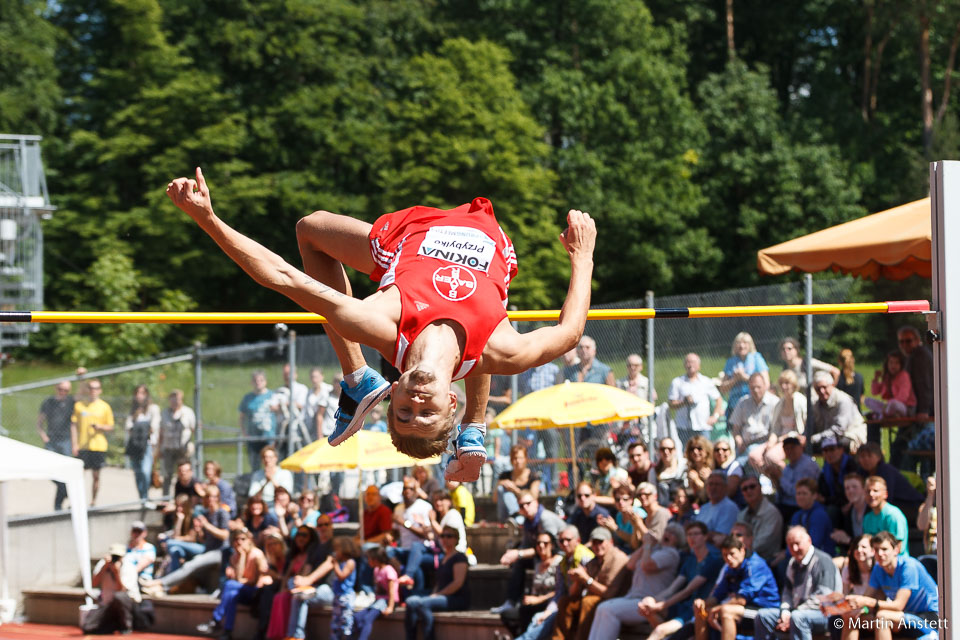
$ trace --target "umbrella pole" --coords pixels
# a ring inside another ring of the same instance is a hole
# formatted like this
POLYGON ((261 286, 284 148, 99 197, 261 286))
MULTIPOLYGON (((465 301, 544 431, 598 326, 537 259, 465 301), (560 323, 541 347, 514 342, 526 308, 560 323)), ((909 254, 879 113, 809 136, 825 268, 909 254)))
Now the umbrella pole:
POLYGON ((574 431, 574 427, 570 426, 569 430, 570 442, 570 447, 572 459, 573 483, 571 488, 575 491, 578 484, 579 468, 574 431))
POLYGON ((362 484, 363 484, 362 477, 362 469, 358 466, 358 509, 359 531, 359 536, 361 544, 361 550, 365 541, 364 534, 364 496, 362 484))

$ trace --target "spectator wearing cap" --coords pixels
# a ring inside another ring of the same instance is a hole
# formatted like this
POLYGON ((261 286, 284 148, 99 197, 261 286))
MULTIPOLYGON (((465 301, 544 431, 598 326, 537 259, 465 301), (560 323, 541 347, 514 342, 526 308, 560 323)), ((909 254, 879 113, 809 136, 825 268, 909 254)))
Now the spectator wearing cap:
POLYGON ((777 555, 782 550, 783 530, 783 518, 780 512, 762 493, 759 479, 754 476, 749 476, 740 484, 746 504, 745 508, 738 514, 738 522, 743 522, 749 524, 758 542, 753 550, 769 563, 773 562, 777 555))
POLYGON ((154 578, 154 565, 156 561, 157 555, 155 546, 147 541, 147 527, 143 521, 137 520, 131 523, 130 538, 126 547, 125 557, 134 564, 138 578, 149 579, 154 578))
POLYGON ((98 562, 93 571, 92 586, 100 589, 97 608, 87 613, 81 625, 82 631, 87 634, 111 634, 115 632, 130 633, 134 627, 134 615, 141 598, 134 564, 126 559, 126 547, 121 543, 114 543, 110 547, 107 555, 98 562))
POLYGON ((613 540, 610 530, 604 527, 597 527, 591 532, 589 545, 595 557, 584 565, 572 569, 568 574, 573 582, 571 590, 576 592, 575 597, 567 593, 559 599, 553 640, 586 640, 592 625, 596 608, 601 602, 619 595, 627 583, 630 573, 626 568, 629 559, 627 555, 613 544, 613 540))
POLYGON ((789 519, 798 506, 795 494, 795 488, 798 482, 804 478, 813 479, 815 485, 820 473, 820 468, 814 460, 803 451, 803 446, 797 437, 788 437, 783 441, 784 451, 787 463, 784 467, 779 479, 779 505, 785 520, 789 519))
POLYGON ((633 572, 631 585, 625 596, 607 600, 597 606, 594 621, 589 636, 589 640, 617 640, 622 624, 641 624, 645 619, 639 610, 639 604, 646 598, 656 596, 666 591, 676 578, 681 558, 679 549, 684 539, 683 529, 678 525, 672 524, 667 527, 660 543, 648 533, 644 538, 642 547, 634 552, 628 561, 627 568, 633 572))
POLYGON ((792 527, 801 526, 807 531, 815 547, 831 555, 835 552, 835 544, 831 537, 833 527, 832 522, 823 505, 816 500, 817 492, 817 482, 810 478, 803 478, 797 482, 795 493, 798 509, 793 515, 790 523, 792 527))
POLYGON ((703 523, 708 527, 710 540, 716 544, 723 540, 730 532, 738 516, 738 507, 727 495, 727 482, 725 474, 721 471, 715 470, 707 480, 707 491, 709 502, 702 506, 695 520, 703 523))
POLYGON ((909 556, 908 543, 909 528, 907 519, 901 510, 887 501, 888 495, 887 484, 881 476, 870 476, 866 482, 867 504, 869 510, 865 514, 863 520, 863 533, 873 535, 886 531, 890 532, 900 542, 900 555, 909 556))
POLYGON ((825 371, 817 371, 813 377, 813 388, 816 398, 811 407, 812 427, 811 443, 818 446, 823 438, 833 437, 839 440, 846 438, 852 451, 856 451, 866 440, 866 425, 858 406, 850 396, 836 388, 833 376, 825 371))
POLYGON ((858 471, 858 466, 853 456, 849 455, 846 451, 834 437, 826 437, 821 442, 824 463, 818 478, 818 491, 835 525, 839 527, 842 521, 842 516, 845 506, 848 502, 844 488, 844 479, 847 475, 858 471))

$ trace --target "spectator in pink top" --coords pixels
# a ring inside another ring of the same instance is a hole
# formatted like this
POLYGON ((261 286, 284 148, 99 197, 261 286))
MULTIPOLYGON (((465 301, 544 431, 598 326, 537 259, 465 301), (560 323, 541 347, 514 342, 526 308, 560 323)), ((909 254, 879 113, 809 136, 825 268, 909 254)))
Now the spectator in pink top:
POLYGON ((873 398, 864 399, 869 409, 885 417, 900 417, 912 415, 916 413, 917 400, 913 390, 909 374, 905 368, 905 358, 900 351, 894 350, 887 354, 883 370, 877 370, 871 385, 871 394, 880 396, 883 401, 879 401, 873 398))

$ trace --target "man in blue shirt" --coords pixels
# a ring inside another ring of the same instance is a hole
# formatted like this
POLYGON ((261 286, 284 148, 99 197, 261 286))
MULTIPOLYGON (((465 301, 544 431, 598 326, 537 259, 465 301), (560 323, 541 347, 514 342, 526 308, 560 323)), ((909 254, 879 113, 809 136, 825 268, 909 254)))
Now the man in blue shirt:
POLYGON ((709 531, 709 541, 718 546, 726 536, 730 534, 731 529, 737 520, 739 512, 737 505, 728 496, 726 475, 721 470, 714 470, 708 479, 706 485, 706 491, 710 501, 702 506, 694 519, 706 525, 709 531))
POLYGON ((796 485, 796 498, 799 509, 793 516, 790 522, 791 526, 799 525, 805 528, 809 534, 815 547, 833 556, 836 544, 831 537, 833 527, 832 522, 824 506, 816 500, 817 481, 810 478, 802 478, 796 485))
POLYGON ((695 615, 695 634, 697 638, 706 638, 710 627, 719 632, 721 640, 735 640, 737 633, 737 624, 744 618, 755 619, 758 609, 779 607, 780 599, 774 576, 766 562, 755 553, 749 552, 741 539, 731 535, 723 540, 721 551, 726 566, 721 570, 715 586, 707 600, 697 599, 693 604, 695 615))
POLYGON ((240 418, 240 427, 243 435, 258 438, 247 442, 247 450, 251 471, 257 471, 260 467, 260 453, 263 447, 272 444, 275 439, 277 431, 277 416, 275 412, 278 407, 274 397, 274 392, 268 388, 265 373, 261 370, 255 370, 252 374, 253 391, 246 394, 242 399, 238 407, 240 418))
MULTIPOLYGON (((789 437, 783 440, 783 448, 786 461, 786 465, 783 469, 779 481, 779 506, 785 522, 791 519, 798 506, 795 494, 797 484, 801 479, 812 478, 815 482, 820 474, 820 468, 812 458, 804 453, 800 440, 795 437, 789 437)), ((816 495, 816 481, 814 493, 816 495)))
POLYGON ((844 620, 843 640, 858 640, 860 628, 874 628, 877 640, 889 640, 894 633, 916 637, 937 637, 936 633, 940 626, 938 618, 938 593, 936 583, 921 563, 912 557, 899 555, 900 542, 887 530, 874 535, 871 542, 875 552, 875 563, 871 572, 868 591, 864 596, 850 595, 846 597, 857 609, 853 615, 844 620), (865 614, 859 613, 864 606, 870 612, 865 614))

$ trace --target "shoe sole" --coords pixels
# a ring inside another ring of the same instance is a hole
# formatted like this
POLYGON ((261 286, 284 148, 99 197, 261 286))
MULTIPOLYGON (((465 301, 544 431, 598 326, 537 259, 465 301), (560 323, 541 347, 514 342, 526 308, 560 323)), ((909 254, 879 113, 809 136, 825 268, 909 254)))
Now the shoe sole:
POLYGON ((457 458, 461 464, 461 482, 476 482, 479 478, 487 457, 485 449, 475 450, 461 450, 458 453, 457 458))
POLYGON ((358 403, 358 407, 351 421, 343 433, 335 438, 332 436, 328 441, 331 446, 337 446, 353 435, 362 428, 364 419, 371 409, 378 404, 389 394, 391 387, 390 383, 385 383, 382 387, 377 389, 366 396, 358 403))

